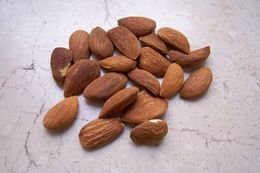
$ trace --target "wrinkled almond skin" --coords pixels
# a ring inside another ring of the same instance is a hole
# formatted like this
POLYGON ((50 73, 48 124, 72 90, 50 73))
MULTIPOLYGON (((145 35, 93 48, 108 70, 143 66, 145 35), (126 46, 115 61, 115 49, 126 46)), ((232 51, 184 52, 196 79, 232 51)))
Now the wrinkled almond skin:
POLYGON ((139 124, 147 120, 156 118, 160 117, 167 111, 168 105, 168 101, 159 97, 156 97, 151 95, 146 91, 144 90, 138 95, 136 100, 128 107, 125 113, 121 119, 122 122, 133 124, 139 124))
POLYGON ((90 55, 89 42, 90 35, 85 31, 82 30, 78 30, 73 33, 72 34, 69 39, 69 46, 70 50, 72 50, 74 58, 73 59, 74 62, 79 61, 77 60, 85 59, 89 58, 90 55))
POLYGON ((157 78, 151 73, 147 71, 140 69, 136 69, 131 71, 127 74, 129 78, 130 78, 134 81, 140 85, 144 87, 152 93, 154 94, 152 95, 158 96, 160 92, 160 84, 157 78))
POLYGON ((139 67, 144 70, 148 71, 155 75, 157 77, 163 77, 167 69, 170 64, 170 62, 164 57, 162 55, 151 48, 149 47, 143 47, 141 50, 141 54, 139 60, 139 67))
POLYGON ((168 53, 169 57, 169 60, 172 62, 174 62, 182 66, 183 67, 193 67, 202 64, 208 57, 210 53, 210 46, 207 46, 200 49, 193 51, 188 54, 185 54, 181 52, 172 50, 168 53))
POLYGON ((162 84, 160 92, 160 96, 163 97, 168 98, 176 94, 176 93, 182 86, 184 79, 184 73, 182 69, 178 64, 174 63, 172 63, 168 68, 165 74, 162 84))
POLYGON ((89 44, 91 52, 97 55, 101 58, 105 58, 113 55, 114 48, 113 44, 108 37, 106 31, 104 31, 101 27, 97 27, 93 29, 90 34, 89 44))
POLYGON ((110 72, 112 73, 108 73, 94 80, 86 87, 84 91, 83 96, 88 99, 95 100, 105 101, 106 100, 111 96, 125 87, 128 80, 128 79, 125 75, 118 73, 110 72))
POLYGON ((126 108, 135 100, 137 96, 139 91, 138 88, 134 87, 130 87, 130 88, 123 89, 113 95, 105 102, 101 111, 99 115, 99 118, 108 118, 116 116, 114 115, 121 112, 126 108))
POLYGON ((62 86, 64 83, 67 72, 72 62, 73 58, 73 54, 71 50, 65 48, 59 47, 54 49, 51 55, 50 66, 51 66, 52 74, 54 79, 57 83, 58 85, 62 86))
POLYGON ((190 99, 201 95, 206 92, 210 85, 212 81, 212 71, 207 67, 201 67, 201 68, 195 71, 187 78, 182 87, 180 91, 180 96, 181 98, 190 99))
POLYGON ((104 59, 99 62, 100 66, 110 71, 117 72, 127 72, 131 70, 136 68, 136 61, 130 59, 126 57, 121 55, 119 55, 110 57, 104 59))
POLYGON ((163 54, 167 54, 167 47, 165 43, 154 33, 152 33, 146 36, 140 37, 139 39, 144 45, 145 46, 150 47, 158 52, 162 53, 163 54))
POLYGON ((99 147, 103 146, 111 142, 117 138, 120 135, 124 128, 124 125, 114 118, 109 118, 111 119, 96 119, 85 125, 81 130, 79 134, 79 138, 81 143, 84 148, 89 149, 95 149, 99 147))
POLYGON ((66 98, 52 107, 46 114, 43 120, 43 124, 45 127, 46 128, 52 130, 61 130, 71 125, 75 119, 76 115, 77 117, 78 107, 78 100, 76 96, 74 96, 66 98))
POLYGON ((134 33, 137 37, 150 34, 154 30, 156 26, 156 22, 153 20, 148 18, 136 16, 129 16, 131 17, 126 17, 118 20, 118 24, 119 26, 123 26, 130 30, 133 34, 134 33))
POLYGON ((134 60, 137 59, 140 53, 140 46, 138 40, 134 34, 126 28, 121 26, 118 26, 108 31, 108 36, 118 50, 123 54, 129 58, 134 60))
POLYGON ((165 121, 158 119, 151 119, 153 120, 148 120, 140 124, 134 128, 133 129, 131 132, 130 137, 134 143, 139 144, 158 144, 166 135, 168 131, 168 127, 166 121, 165 121))
POLYGON ((67 97, 75 95, 78 95, 82 93, 85 87, 95 79, 99 77, 100 75, 100 68, 97 62, 91 60, 85 59, 87 60, 80 60, 78 61, 69 68, 65 81, 64 86, 64 96, 67 97))
POLYGON ((174 29, 168 27, 164 27, 160 29, 159 28, 158 33, 159 37, 166 43, 173 47, 174 48, 180 50, 182 52, 187 54, 190 53, 190 46, 187 37, 185 36, 180 32, 174 29))

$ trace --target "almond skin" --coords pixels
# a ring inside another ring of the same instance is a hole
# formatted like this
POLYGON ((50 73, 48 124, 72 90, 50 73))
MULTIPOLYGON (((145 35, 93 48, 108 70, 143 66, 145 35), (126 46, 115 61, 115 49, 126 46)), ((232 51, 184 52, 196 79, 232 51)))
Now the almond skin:
POLYGON ((52 130, 60 130, 66 128, 71 125, 77 115, 78 109, 78 100, 76 96, 74 96, 66 98, 52 107, 46 114, 43 120, 43 124, 45 127, 46 128, 52 130))
POLYGON ((87 60, 80 60, 78 61, 69 68, 65 81, 64 86, 64 96, 67 97, 75 95, 78 95, 82 93, 85 87, 95 79, 99 77, 100 75, 100 68, 96 61, 89 60, 85 59, 87 60))
POLYGON ((141 49, 141 53, 139 61, 139 67, 144 70, 148 71, 155 75, 157 77, 163 77, 167 69, 170 64, 170 62, 159 53, 152 49, 153 48, 148 47, 144 47, 141 49))
POLYGON ((168 105, 168 101, 165 99, 164 99, 150 95, 147 91, 144 90, 138 95, 136 100, 128 107, 125 113, 121 119, 122 122, 134 124, 139 124, 147 120, 160 117, 161 116, 167 111, 168 105))
POLYGON ((89 42, 90 35, 85 31, 81 30, 76 30, 70 37, 69 42, 69 46, 70 50, 72 50, 74 57, 73 61, 75 62, 82 59, 86 59, 89 58, 90 55, 89 42))
POLYGON ((203 67, 195 71, 187 78, 182 87, 180 91, 180 97, 183 98, 188 99, 196 97, 201 95, 206 92, 210 85, 212 81, 212 71, 207 67, 203 67))
POLYGON ((158 34, 161 39, 166 43, 173 47, 174 48, 180 50, 182 52, 187 54, 190 53, 190 46, 187 37, 185 36, 180 32, 172 28, 166 27, 162 27, 164 28, 159 29, 158 34))
POLYGON ((200 49, 193 51, 188 54, 185 54, 181 52, 172 50, 168 53, 169 57, 169 60, 172 62, 174 62, 182 66, 183 67, 193 67, 202 64, 208 57, 210 53, 210 46, 207 46, 200 49))
POLYGON ((94 80, 86 87, 84 91, 83 96, 88 99, 95 100, 105 101, 106 100, 111 96, 125 87, 128 80, 128 79, 125 75, 118 73, 110 72, 112 73, 108 73, 94 80))
POLYGON ((73 54, 71 50, 65 48, 59 47, 54 49, 51 55, 50 66, 51 66, 52 74, 54 79, 57 83, 58 85, 62 86, 64 83, 67 72, 72 62, 73 58, 73 54))
POLYGON ((148 120, 140 124, 134 128, 131 132, 130 137, 134 143, 139 144, 156 144, 160 142, 166 135, 168 131, 168 127, 166 122, 162 120, 158 119, 151 119, 153 120, 148 120))
POLYGON ((144 45, 145 46, 150 47, 158 52, 159 52, 163 54, 167 54, 167 47, 165 43, 154 33, 152 33, 146 36, 140 37, 139 39, 144 45))
POLYGON ((99 147, 103 146, 111 142, 117 138, 123 130, 124 129, 124 125, 114 118, 110 118, 112 119, 96 119, 85 125, 81 130, 79 134, 79 138, 81 143, 84 148, 89 149, 95 149, 99 147))
POLYGON ((134 61, 124 56, 120 55, 116 56, 114 56, 106 58, 103 60, 102 60, 99 62, 101 67, 110 71, 117 72, 127 72, 131 70, 136 68, 136 61, 134 61))
POLYGON ((164 77, 161 88, 160 95, 162 97, 168 98, 176 94, 176 93, 182 86, 184 79, 184 73, 182 69, 178 64, 174 63, 170 65, 167 70, 164 77))
POLYGON ((136 16, 129 16, 131 17, 126 17, 118 20, 118 24, 119 26, 123 26, 130 30, 133 34, 134 33, 137 37, 150 34, 154 30, 156 26, 156 22, 153 20, 148 18, 136 16))
POLYGON ((116 116, 114 115, 121 112, 126 108, 135 100, 137 96, 139 91, 138 88, 134 87, 129 88, 123 89, 116 93, 112 96, 105 102, 103 107, 99 115, 99 118, 108 118, 116 116))
POLYGON ((108 37, 106 31, 104 30, 100 27, 97 27, 93 29, 90 34, 89 44, 91 52, 97 55, 101 58, 105 58, 113 55, 114 48, 113 44, 108 37))
POLYGON ((130 78, 134 81, 140 85, 144 87, 152 93, 154 94, 152 95, 158 96, 160 92, 160 84, 157 78, 151 73, 147 71, 140 69, 137 69, 133 70, 127 74, 129 78, 130 78))
POLYGON ((123 54, 129 58, 134 60, 137 59, 140 53, 140 48, 138 40, 134 34, 126 28, 121 26, 118 26, 108 31, 108 36, 118 50, 123 54))

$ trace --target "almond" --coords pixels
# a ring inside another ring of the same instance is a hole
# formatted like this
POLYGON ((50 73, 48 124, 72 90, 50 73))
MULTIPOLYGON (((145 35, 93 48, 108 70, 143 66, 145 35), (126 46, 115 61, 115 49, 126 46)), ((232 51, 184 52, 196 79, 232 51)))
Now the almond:
POLYGON ((161 97, 165 97, 167 98, 174 95, 181 87, 183 83, 184 77, 184 73, 182 69, 178 64, 174 63, 168 67, 168 68, 165 74, 162 84, 160 94, 161 97))
POLYGON ((147 120, 160 117, 161 116, 167 111, 168 105, 168 101, 165 99, 161 99, 161 98, 150 95, 147 91, 144 90, 138 95, 136 100, 128 107, 125 113, 121 119, 123 122, 135 124, 139 124, 147 120))
POLYGON ((182 87, 180 91, 180 96, 183 98, 188 99, 196 97, 201 95, 206 92, 210 85, 212 81, 212 71, 207 67, 203 67, 195 71, 187 78, 182 87))
POLYGON ((100 61, 100 66, 110 71, 119 72, 127 72, 131 70, 136 68, 136 62, 124 56, 120 55, 116 56, 114 56, 106 58, 105 59, 100 61))
POLYGON ((172 50, 168 53, 169 57, 169 60, 178 64, 184 67, 191 67, 199 65, 203 63, 208 57, 210 53, 210 46, 206 46, 206 47, 193 51, 188 54, 185 54, 181 52, 172 50))
POLYGON ((154 94, 155 96, 159 95, 160 91, 160 84, 158 80, 154 75, 147 71, 139 69, 136 69, 131 71, 127 74, 129 78, 130 78, 134 81, 140 85, 144 87, 154 94))
POLYGON ((157 77, 163 77, 167 69, 170 64, 170 62, 160 54, 151 48, 149 47, 144 47, 141 49, 141 53, 139 61, 139 66, 140 68, 150 72, 156 76, 157 77))
POLYGON ((97 27, 93 29, 90 34, 89 45, 91 52, 99 56, 100 57, 105 58, 113 55, 114 48, 113 44, 108 37, 106 31, 104 31, 101 27, 97 27))
POLYGON ((75 62, 81 59, 85 59, 89 58, 90 54, 89 45, 89 40, 90 36, 86 31, 80 30, 78 30, 73 33, 72 34, 69 39, 69 47, 72 51, 74 56, 74 62, 75 62))
POLYGON ((100 76, 100 68, 96 61, 89 60, 85 59, 87 60, 80 60, 78 61, 69 68, 65 81, 64 86, 64 96, 66 97, 74 95, 78 95, 81 94, 86 86, 95 79, 100 76))
POLYGON ((162 120, 158 119, 151 119, 153 120, 148 120, 140 124, 134 128, 131 132, 130 137, 134 143, 139 144, 156 144, 160 142, 166 135, 168 131, 168 127, 166 122, 162 120))
POLYGON ((190 51, 190 46, 187 38, 180 32, 174 29, 168 27, 164 27, 160 29, 159 28, 158 34, 161 39, 166 43, 173 47, 174 48, 179 50, 184 53, 189 53, 190 51))
POLYGON ((133 102, 136 98, 139 91, 138 88, 134 87, 129 88, 123 89, 116 93, 112 96, 105 102, 103 107, 99 115, 99 118, 105 118, 114 117, 115 115, 116 114, 121 112, 133 102))
POLYGON ((65 99, 58 103, 49 110, 46 114, 43 120, 43 125, 44 123, 45 128, 52 130, 60 130, 65 128, 72 124, 77 114, 78 110, 78 101, 76 96, 72 96, 72 97, 65 98, 65 99))
POLYGON ((153 20, 148 18, 136 16, 129 16, 131 17, 126 17, 118 20, 118 24, 119 26, 123 26, 125 27, 135 34, 137 37, 150 34, 155 28, 156 26, 156 22, 153 20))
POLYGON ((121 26, 117 27, 116 27, 108 31, 108 36, 110 39, 114 44, 119 51, 129 58, 134 60, 137 59, 140 53, 140 48, 138 40, 135 35, 126 28, 121 26))
POLYGON ((167 54, 167 47, 163 41, 154 33, 152 33, 146 36, 140 37, 139 39, 144 45, 145 46, 150 47, 155 50, 163 54, 167 54))
POLYGON ((103 101, 107 99, 114 94, 125 87, 128 79, 127 78, 125 75, 118 73, 110 72, 112 73, 108 73, 92 81, 85 89, 83 95, 85 98, 95 100, 99 100, 103 101))
POLYGON ((97 119, 92 121, 84 126, 81 130, 79 134, 79 138, 82 145, 84 147, 87 149, 92 149, 100 147, 105 145, 111 142, 118 137, 123 130, 124 129, 124 125, 114 118, 110 118, 112 119, 97 119))
POLYGON ((54 79, 57 83, 58 85, 62 86, 64 83, 67 72, 72 62, 73 56, 73 54, 71 50, 65 48, 59 47, 54 49, 51 55, 50 65, 51 65, 52 74, 54 79))

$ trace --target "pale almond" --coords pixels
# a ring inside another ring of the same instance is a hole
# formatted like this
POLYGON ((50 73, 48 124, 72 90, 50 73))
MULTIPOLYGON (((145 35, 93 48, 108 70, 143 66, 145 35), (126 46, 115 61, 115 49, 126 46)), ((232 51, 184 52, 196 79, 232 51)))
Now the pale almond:
POLYGON ((150 34, 139 38, 139 39, 144 45, 145 46, 150 47, 155 50, 163 54, 167 54, 167 48, 166 44, 154 33, 152 33, 150 34))

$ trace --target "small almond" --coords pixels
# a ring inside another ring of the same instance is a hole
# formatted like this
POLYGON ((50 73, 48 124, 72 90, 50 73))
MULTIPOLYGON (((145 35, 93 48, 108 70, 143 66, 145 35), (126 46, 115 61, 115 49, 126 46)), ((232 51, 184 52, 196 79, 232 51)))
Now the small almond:
POLYGON ((163 54, 167 54, 167 47, 165 43, 154 33, 152 33, 146 36, 140 37, 139 39, 144 45, 145 46, 150 47, 155 50, 163 54))

